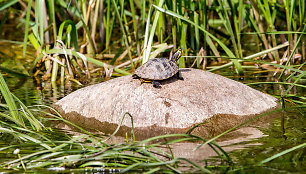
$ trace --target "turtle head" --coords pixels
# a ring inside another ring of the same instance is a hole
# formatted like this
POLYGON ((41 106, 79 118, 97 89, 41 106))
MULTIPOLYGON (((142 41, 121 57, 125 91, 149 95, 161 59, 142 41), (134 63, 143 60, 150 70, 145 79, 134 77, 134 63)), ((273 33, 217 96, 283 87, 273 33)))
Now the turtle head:
POLYGON ((175 53, 171 58, 170 60, 174 62, 177 62, 180 58, 182 55, 183 48, 182 50, 182 48, 178 48, 178 49, 175 53))

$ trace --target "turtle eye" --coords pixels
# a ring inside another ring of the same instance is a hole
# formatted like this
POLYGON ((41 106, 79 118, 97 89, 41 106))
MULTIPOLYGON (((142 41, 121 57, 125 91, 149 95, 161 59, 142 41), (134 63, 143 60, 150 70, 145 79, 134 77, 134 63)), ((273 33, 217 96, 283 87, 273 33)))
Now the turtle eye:
POLYGON ((178 50, 178 52, 182 53, 183 49, 181 46, 178 50))

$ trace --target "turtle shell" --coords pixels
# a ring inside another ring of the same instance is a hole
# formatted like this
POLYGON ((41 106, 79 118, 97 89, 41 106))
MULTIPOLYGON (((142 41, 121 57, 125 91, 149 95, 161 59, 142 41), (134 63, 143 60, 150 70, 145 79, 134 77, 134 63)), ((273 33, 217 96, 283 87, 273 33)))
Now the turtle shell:
POLYGON ((138 68, 136 69, 135 74, 141 78, 143 79, 150 80, 162 80, 170 78, 178 72, 178 67, 175 62, 172 61, 167 58, 154 58, 156 59, 151 59, 147 62, 138 68))

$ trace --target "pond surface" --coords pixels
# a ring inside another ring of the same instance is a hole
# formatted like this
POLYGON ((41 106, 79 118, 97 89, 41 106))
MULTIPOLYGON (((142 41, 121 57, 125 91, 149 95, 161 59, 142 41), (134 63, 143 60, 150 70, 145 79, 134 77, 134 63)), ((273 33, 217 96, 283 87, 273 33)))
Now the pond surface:
MULTIPOLYGON (((193 143, 186 143, 182 145, 173 146, 175 156, 187 157, 201 163, 210 164, 212 170, 222 173, 236 169, 241 172, 250 173, 279 173, 296 172, 301 173, 306 171, 306 156, 305 158, 306 149, 300 149, 282 156, 267 164, 270 167, 254 167, 255 164, 267 158, 292 147, 306 142, 305 127, 305 110, 298 109, 280 112, 279 117, 271 121, 270 125, 245 127, 223 137, 219 143, 226 151, 230 152, 230 155, 234 162, 233 166, 223 166, 223 162, 218 159, 213 157, 217 154, 212 153, 204 147, 197 151, 192 151, 199 144, 193 143), (218 165, 218 167, 212 167, 218 165)), ((102 82, 103 80, 99 73, 93 75, 94 78, 90 79, 84 86, 77 85, 76 83, 70 82, 66 83, 65 86, 53 86, 48 82, 44 82, 39 79, 14 74, 9 72, 5 72, 4 77, 10 89, 24 104, 28 106, 40 104, 51 105, 63 97, 74 91, 85 86, 102 82)), ((6 67, 25 74, 29 73, 31 65, 33 61, 33 50, 29 50, 25 59, 20 56, 22 48, 12 44, 6 44, 0 43, 0 61, 1 67, 6 67)), ((273 76, 274 71, 265 71, 261 72, 255 71, 247 71, 242 80, 232 72, 222 71, 224 72, 214 72, 243 83, 264 82, 277 81, 273 76)), ((263 84, 250 86, 270 95, 279 95, 287 89, 287 86, 275 84, 263 84)), ((291 93, 301 96, 305 96, 305 88, 294 87, 291 93)), ((0 147, 2 147, 11 140, 0 138, 0 147)), ((7 157, 1 153, 0 158, 7 157)))

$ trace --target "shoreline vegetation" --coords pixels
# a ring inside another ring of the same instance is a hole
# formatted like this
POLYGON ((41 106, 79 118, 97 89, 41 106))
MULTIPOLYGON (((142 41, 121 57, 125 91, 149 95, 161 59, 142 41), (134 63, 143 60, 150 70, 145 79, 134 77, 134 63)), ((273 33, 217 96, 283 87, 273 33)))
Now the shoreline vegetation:
MULTIPOLYGON (((280 1, 256 0, 243 1, 239 0, 232 1, 218 0, 198 1, 184 0, 180 1, 158 0, 111 0, 107 1, 97 0, 90 1, 36 0, 0 0, 0 27, 2 42, 22 41, 24 57, 29 46, 33 46, 37 53, 33 62, 33 72, 28 75, 0 66, 0 71, 39 78, 55 85, 71 81, 81 85, 80 78, 90 78, 95 75, 91 67, 99 67, 103 69, 107 78, 131 74, 138 66, 152 58, 169 55, 179 47, 183 47, 183 57, 178 61, 179 68, 192 67, 217 72, 227 70, 234 71, 241 79, 248 70, 255 73, 273 71, 276 81, 254 82, 247 85, 277 84, 286 86, 278 97, 283 108, 271 112, 288 113, 296 111, 298 119, 305 120, 306 99, 304 95, 291 92, 296 88, 305 89, 306 65, 305 41, 306 23, 305 0, 280 1), (24 36, 17 39, 7 39, 15 34, 24 36), (6 29, 10 24, 16 26, 14 31, 6 29)), ((163 135, 136 142, 133 135, 127 135, 125 144, 109 144, 104 141, 115 134, 116 130, 110 137, 93 134, 63 119, 59 114, 53 115, 44 111, 50 106, 41 105, 26 106, 9 89, 2 74, 0 73, 1 106, 0 119, 0 135, 3 140, 10 140, 0 147, 0 152, 5 153, 6 158, 0 160, 0 170, 34 171, 58 167, 68 169, 101 168, 123 172, 170 173, 180 173, 188 167, 187 171, 206 173, 213 173, 216 168, 222 171, 245 171, 251 167, 239 164, 215 142, 220 137, 244 125, 256 118, 250 120, 210 139, 206 139, 190 134, 177 134, 163 135), (200 146, 209 145, 216 153, 220 163, 201 166, 188 159, 174 156, 170 147, 177 142, 195 141, 200 142, 200 146), (50 120, 56 120, 78 128, 82 133, 76 137, 47 126, 50 120), (48 115, 47 118, 40 115, 48 115)), ((286 157, 294 158, 294 163, 300 166, 305 160, 303 149, 306 145, 299 137, 299 133, 286 134, 279 132, 279 136, 286 136, 291 138, 288 144, 274 153, 270 152, 251 164, 256 167, 274 166, 273 161, 278 161, 286 157)), ((131 115, 127 114, 124 119, 132 119, 131 115)))

